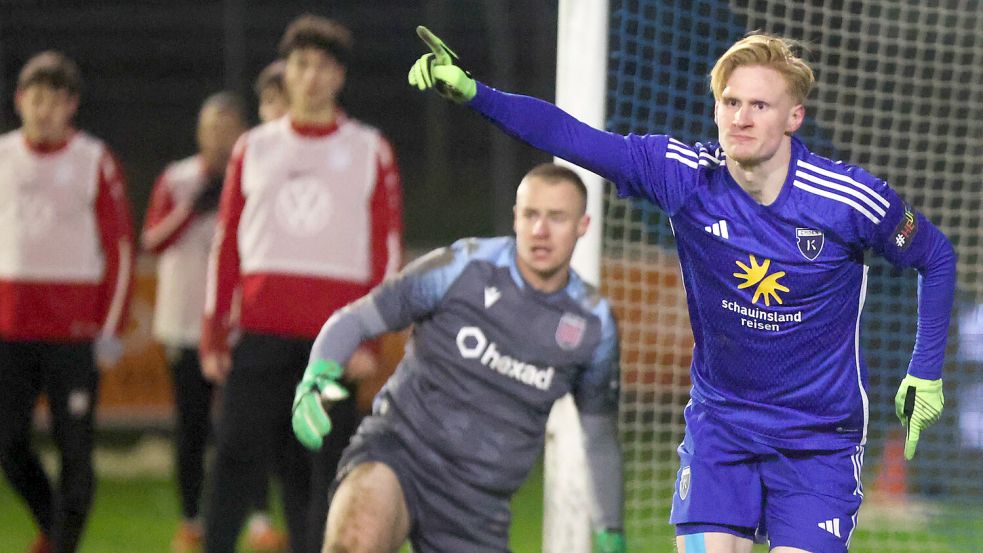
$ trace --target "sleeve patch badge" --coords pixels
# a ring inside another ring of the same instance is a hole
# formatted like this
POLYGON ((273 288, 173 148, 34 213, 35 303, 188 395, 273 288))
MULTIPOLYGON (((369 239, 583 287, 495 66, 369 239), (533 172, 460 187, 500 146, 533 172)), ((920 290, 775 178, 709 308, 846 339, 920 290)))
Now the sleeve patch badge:
POLYGON ((894 232, 894 245, 901 251, 906 251, 909 247, 917 232, 917 219, 914 211, 911 206, 906 204, 904 213, 902 218, 894 232))

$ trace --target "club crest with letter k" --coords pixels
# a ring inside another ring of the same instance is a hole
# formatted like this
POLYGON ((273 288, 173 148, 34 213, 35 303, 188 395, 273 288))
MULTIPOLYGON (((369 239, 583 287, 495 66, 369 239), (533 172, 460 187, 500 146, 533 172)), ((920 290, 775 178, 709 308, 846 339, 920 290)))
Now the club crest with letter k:
POLYGON ((822 250, 824 245, 824 236, 823 232, 818 230, 805 228, 796 228, 796 240, 797 246, 801 254, 809 260, 814 261, 818 256, 822 250))

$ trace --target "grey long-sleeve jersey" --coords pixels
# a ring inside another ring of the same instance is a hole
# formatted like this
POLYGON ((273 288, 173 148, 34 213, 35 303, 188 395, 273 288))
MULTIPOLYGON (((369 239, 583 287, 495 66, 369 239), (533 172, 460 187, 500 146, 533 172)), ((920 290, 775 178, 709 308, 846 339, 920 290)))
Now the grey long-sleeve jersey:
POLYGON ((546 421, 554 400, 572 392, 584 423, 589 467, 594 483, 598 527, 621 527, 622 478, 621 457, 616 434, 619 374, 617 333, 609 304, 572 271, 565 289, 544 295, 524 282, 516 266, 514 238, 464 239, 424 256, 360 300, 337 312, 325 325, 315 343, 311 359, 333 359, 345 363, 361 340, 414 324, 405 356, 374 402, 372 419, 383 418, 405 443, 446 461, 447 473, 489 493, 511 495, 521 485, 543 447, 546 421))

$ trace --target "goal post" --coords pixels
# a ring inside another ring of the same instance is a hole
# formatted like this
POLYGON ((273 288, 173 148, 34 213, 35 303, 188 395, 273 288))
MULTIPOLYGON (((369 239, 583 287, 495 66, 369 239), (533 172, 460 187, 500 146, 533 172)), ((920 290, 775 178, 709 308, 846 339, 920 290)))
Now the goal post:
MULTIPOLYGON (((572 397, 567 395, 555 404, 547 423, 544 476, 543 553, 591 553, 590 487, 583 450, 582 431, 572 397)), ((606 88, 608 0, 560 0, 558 15, 556 105, 593 127, 603 128, 606 88)), ((591 220, 587 233, 579 241, 573 256, 573 266, 580 276, 593 285, 599 286, 601 274, 601 248, 603 229, 603 180, 596 175, 562 160, 555 160, 573 168, 583 180, 588 190, 588 214, 591 220)))

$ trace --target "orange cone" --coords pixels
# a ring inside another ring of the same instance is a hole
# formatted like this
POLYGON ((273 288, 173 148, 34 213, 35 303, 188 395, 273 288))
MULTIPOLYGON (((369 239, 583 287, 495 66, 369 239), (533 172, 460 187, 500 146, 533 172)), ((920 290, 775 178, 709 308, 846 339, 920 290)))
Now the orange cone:
POLYGON ((907 501, 908 486, 907 477, 907 466, 904 457, 904 451, 905 441, 903 429, 896 428, 891 431, 886 440, 880 465, 871 488, 871 498, 878 501, 886 501, 894 504, 907 501))

